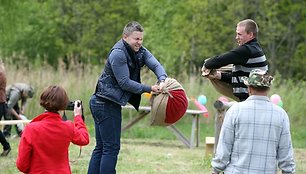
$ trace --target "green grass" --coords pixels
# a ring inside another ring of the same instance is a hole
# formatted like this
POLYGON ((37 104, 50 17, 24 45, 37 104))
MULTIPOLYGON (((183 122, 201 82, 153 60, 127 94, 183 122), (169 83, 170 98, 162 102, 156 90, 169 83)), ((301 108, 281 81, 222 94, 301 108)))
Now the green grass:
MULTIPOLYGON (((123 138, 117 166, 117 173, 120 174, 183 174, 187 173, 194 174, 210 174, 211 170, 210 166, 211 156, 205 156, 205 150, 204 139, 202 139, 199 147, 191 149, 186 148, 180 141, 174 140, 139 139, 133 139, 123 138)), ((73 174, 86 174, 90 158, 95 142, 93 136, 89 145, 82 148, 82 152, 80 157, 78 157, 79 153, 79 146, 71 145, 69 150, 70 156, 70 164, 73 174)), ((17 155, 17 149, 19 138, 9 139, 12 146, 12 152, 6 157, 0 158, 0 174, 16 174, 20 173, 16 167, 15 162, 17 155)), ((306 162, 305 158, 306 154, 306 149, 295 149, 295 159, 297 166, 296 174, 304 174, 306 171, 306 162)))
MULTIPOLYGON (((202 147, 191 149, 187 148, 179 141, 142 139, 122 139, 122 146, 118 161, 117 168, 118 174, 160 174, 158 173, 167 174, 171 174, 188 173, 199 174, 210 170, 209 166, 210 158, 205 158, 204 156, 205 152, 202 143, 202 147)), ((79 158, 79 147, 74 145, 70 145, 70 163, 73 174, 83 174, 87 172, 87 170, 91 154, 94 147, 94 138, 91 138, 91 142, 90 145, 83 147, 81 156, 79 158)), ((19 138, 15 139, 9 139, 13 149, 7 158, 1 158, 0 169, 0 174, 14 174, 19 172, 15 166, 15 161, 17 154, 17 145, 19 138)))

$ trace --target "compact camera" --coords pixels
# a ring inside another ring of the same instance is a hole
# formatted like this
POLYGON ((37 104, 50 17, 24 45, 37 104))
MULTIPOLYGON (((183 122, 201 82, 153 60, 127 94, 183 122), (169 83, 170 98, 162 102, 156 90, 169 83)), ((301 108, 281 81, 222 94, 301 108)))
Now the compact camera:
MULTIPOLYGON (((69 101, 69 102, 65 110, 74 111, 75 101, 69 101)), ((83 113, 83 109, 82 100, 81 102, 77 102, 77 105, 78 107, 81 106, 82 112, 82 118, 85 122, 85 118, 83 113)), ((67 119, 67 117, 64 111, 64 116, 63 114, 62 119, 66 121, 67 119)))
MULTIPOLYGON (((75 102, 76 101, 69 101, 68 106, 67 105, 66 110, 74 111, 72 110, 74 110, 75 102)), ((82 105, 82 102, 78 102, 77 105, 78 107, 82 105)))

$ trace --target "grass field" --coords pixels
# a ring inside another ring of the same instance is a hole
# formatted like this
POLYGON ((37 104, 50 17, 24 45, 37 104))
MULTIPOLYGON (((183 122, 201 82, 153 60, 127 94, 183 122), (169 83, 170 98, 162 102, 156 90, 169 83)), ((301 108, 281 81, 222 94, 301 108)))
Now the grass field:
MULTIPOLYGON (((117 166, 117 173, 120 174, 184 174, 188 173, 193 174, 210 174, 210 156, 205 156, 205 147, 203 141, 201 142, 200 147, 189 149, 185 147, 182 143, 176 140, 163 140, 141 139, 130 139, 124 138, 122 141, 122 146, 117 166)), ((79 147, 74 145, 70 145, 70 163, 73 174, 86 174, 92 150, 94 147, 94 138, 91 138, 91 144, 82 148, 82 152, 80 157, 78 157, 79 153, 79 147)), ((13 149, 9 155, 4 158, 0 158, 0 174, 20 174, 15 166, 15 162, 17 154, 17 145, 19 141, 19 138, 10 139, 13 149)), ((306 174, 306 151, 303 149, 295 149, 295 158, 297 165, 297 170, 296 174, 306 174)))

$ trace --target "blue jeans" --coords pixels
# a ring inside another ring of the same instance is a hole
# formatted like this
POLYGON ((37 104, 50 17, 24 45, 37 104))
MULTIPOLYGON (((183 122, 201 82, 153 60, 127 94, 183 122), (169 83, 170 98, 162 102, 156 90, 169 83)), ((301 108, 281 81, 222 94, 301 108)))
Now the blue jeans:
POLYGON ((97 97, 93 95, 90 100, 90 108, 92 115, 94 119, 95 127, 95 131, 96 145, 91 157, 88 170, 88 174, 116 174, 116 168, 117 160, 120 148, 121 125, 122 119, 121 106, 109 100, 97 97))

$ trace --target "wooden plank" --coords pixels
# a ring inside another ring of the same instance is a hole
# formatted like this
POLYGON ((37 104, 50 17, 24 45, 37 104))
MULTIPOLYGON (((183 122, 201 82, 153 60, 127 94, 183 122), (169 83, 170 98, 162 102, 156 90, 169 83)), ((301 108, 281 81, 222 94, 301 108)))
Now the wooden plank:
POLYGON ((208 144, 214 144, 215 142, 215 137, 205 137, 205 143, 208 144))
MULTIPOLYGON (((196 114, 200 114, 198 115, 203 114, 205 113, 205 111, 199 110, 187 109, 185 113, 186 114, 191 115, 196 114)), ((151 107, 149 106, 139 106, 139 111, 151 111, 151 107)), ((125 105, 127 106, 122 106, 123 109, 134 109, 134 107, 130 105, 125 105)))
POLYGON ((196 114, 200 114, 198 115, 206 113, 205 111, 201 110, 195 110, 187 109, 185 113, 186 114, 192 115, 196 114))
POLYGON ((179 139, 179 141, 180 139, 182 143, 186 145, 186 147, 191 148, 191 145, 188 139, 173 125, 171 125, 166 127, 179 139))
MULTIPOLYGON (((193 116, 191 130, 191 134, 190 139, 187 139, 180 130, 173 125, 167 126, 168 129, 185 145, 189 148, 198 147, 199 145, 199 138, 200 140, 199 131, 199 127, 200 129, 199 122, 199 116, 205 113, 205 111, 199 110, 187 109, 185 113, 185 115, 193 116)), ((131 127, 142 119, 148 114, 150 113, 151 109, 151 107, 149 106, 140 106, 139 108, 139 112, 138 116, 137 116, 125 125, 122 129, 122 131, 124 131, 129 128, 131 127)), ((125 105, 127 106, 122 106, 122 109, 134 109, 134 107, 130 105, 125 105)))
POLYGON ((136 118, 135 118, 129 122, 123 127, 122 127, 121 131, 123 132, 134 125, 136 123, 146 116, 149 112, 150 111, 144 111, 140 113, 139 114, 136 118))
POLYGON ((0 121, 0 125, 15 125, 20 123, 25 124, 27 124, 31 122, 31 120, 2 120, 4 121, 0 121))
MULTIPOLYGON (((139 111, 151 111, 151 107, 149 106, 139 106, 139 111)), ((123 109, 134 109, 135 111, 135 108, 131 105, 125 105, 127 106, 122 106, 123 109)))

